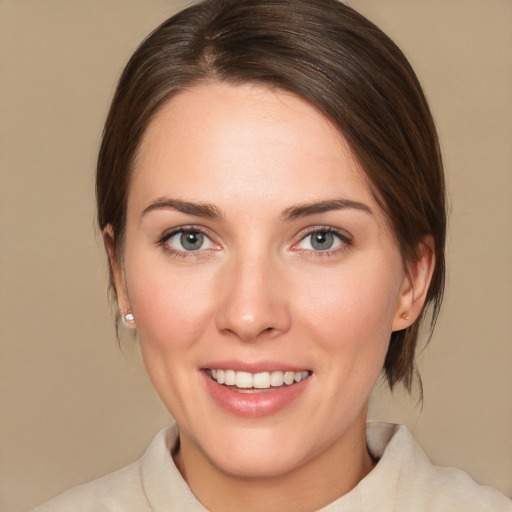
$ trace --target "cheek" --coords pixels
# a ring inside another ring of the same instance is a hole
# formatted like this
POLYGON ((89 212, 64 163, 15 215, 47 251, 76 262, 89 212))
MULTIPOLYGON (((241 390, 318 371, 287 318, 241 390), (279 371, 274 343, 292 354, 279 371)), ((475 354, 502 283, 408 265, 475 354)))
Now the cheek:
POLYGON ((144 346, 152 345, 155 350, 163 351, 185 348, 201 336, 202 331, 206 328, 206 319, 210 317, 213 305, 211 300, 212 294, 209 284, 211 280, 207 276, 197 272, 193 274, 169 268, 164 265, 151 264, 140 268, 135 277, 135 265, 131 266, 132 271, 127 276, 130 300, 135 315, 140 342, 144 346))
POLYGON ((364 267, 339 272, 326 279, 309 280, 308 287, 301 292, 302 304, 298 307, 302 312, 302 320, 322 349, 353 363, 358 359, 366 359, 365 364, 373 359, 377 365, 383 360, 387 349, 400 288, 400 270, 394 271, 388 266, 382 269, 378 266, 371 271, 364 267), (320 287, 317 283, 324 283, 320 287))

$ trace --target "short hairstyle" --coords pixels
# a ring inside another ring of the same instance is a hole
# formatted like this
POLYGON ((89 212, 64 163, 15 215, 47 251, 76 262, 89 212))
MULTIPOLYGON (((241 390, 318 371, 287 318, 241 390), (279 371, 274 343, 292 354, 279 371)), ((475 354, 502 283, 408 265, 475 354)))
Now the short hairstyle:
POLYGON ((137 150, 148 125, 165 102, 178 93, 198 84, 219 81, 235 84, 254 83, 290 92, 307 101, 330 120, 347 142, 367 177, 371 190, 388 218, 401 253, 404 267, 417 260, 419 246, 426 236, 432 236, 435 243, 435 267, 422 314, 409 328, 392 333, 383 369, 390 387, 400 382, 410 391, 415 370, 415 354, 419 328, 427 306, 431 306, 431 329, 435 323, 443 295, 445 274, 445 236, 446 232, 445 189, 442 161, 437 135, 429 107, 414 71, 401 51, 378 27, 349 7, 335 0, 204 0, 180 12, 166 21, 144 40, 129 61, 120 78, 105 125, 97 166, 97 217, 101 231, 110 224, 115 235, 115 251, 123 253, 128 191, 137 150))

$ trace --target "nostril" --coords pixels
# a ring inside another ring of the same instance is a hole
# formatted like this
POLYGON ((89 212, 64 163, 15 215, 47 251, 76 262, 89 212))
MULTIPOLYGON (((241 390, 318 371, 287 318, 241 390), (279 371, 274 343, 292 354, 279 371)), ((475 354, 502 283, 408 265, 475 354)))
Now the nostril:
POLYGON ((215 320, 217 329, 227 335, 235 335, 243 341, 257 341, 262 335, 265 339, 288 330, 291 321, 286 301, 283 297, 267 290, 262 286, 250 285, 245 286, 240 285, 235 289, 226 289, 224 296, 220 299, 215 316, 215 320))

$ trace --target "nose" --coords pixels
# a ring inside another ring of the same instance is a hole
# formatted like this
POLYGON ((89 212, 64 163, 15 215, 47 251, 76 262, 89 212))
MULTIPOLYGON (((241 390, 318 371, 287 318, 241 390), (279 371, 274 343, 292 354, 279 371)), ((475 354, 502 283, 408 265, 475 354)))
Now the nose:
POLYGON ((253 255, 241 257, 226 268, 222 278, 222 289, 216 316, 217 329, 224 334, 236 337, 245 342, 251 342, 256 341, 264 337, 273 338, 289 329, 291 322, 290 312, 283 271, 277 262, 272 263, 271 258, 253 255))

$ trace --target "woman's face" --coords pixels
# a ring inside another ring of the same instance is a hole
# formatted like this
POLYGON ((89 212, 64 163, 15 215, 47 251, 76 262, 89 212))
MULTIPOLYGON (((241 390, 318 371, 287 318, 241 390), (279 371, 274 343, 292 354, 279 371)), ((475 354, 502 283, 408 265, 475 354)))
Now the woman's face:
POLYGON ((117 265, 116 281, 121 307, 133 310, 143 357, 152 382, 181 429, 182 447, 227 474, 251 476, 282 475, 317 458, 352 454, 357 439, 364 443, 367 398, 383 364, 391 331, 405 327, 401 313, 410 294, 397 244, 360 168, 337 130, 308 103, 288 93, 256 86, 215 83, 194 87, 170 100, 151 123, 140 147, 129 194, 125 250, 122 269, 117 265))

